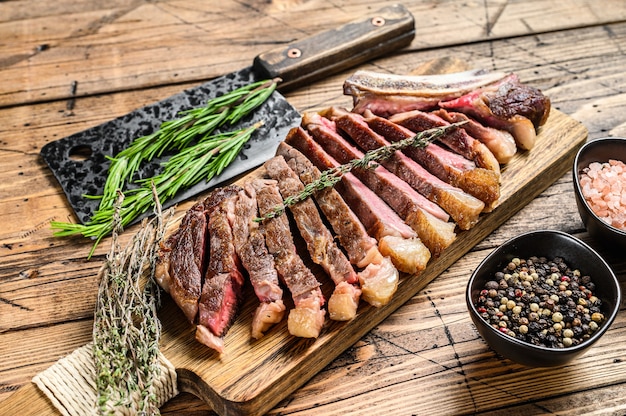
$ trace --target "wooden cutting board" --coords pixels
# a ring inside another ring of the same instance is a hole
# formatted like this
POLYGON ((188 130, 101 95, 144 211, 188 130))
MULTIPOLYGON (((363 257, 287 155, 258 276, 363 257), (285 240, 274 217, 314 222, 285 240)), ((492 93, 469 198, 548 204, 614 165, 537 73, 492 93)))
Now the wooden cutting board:
MULTIPOLYGON (((194 340, 195 328, 190 325, 171 299, 166 295, 160 316, 163 326, 161 350, 177 369, 180 390, 194 394, 207 402, 219 415, 262 415, 307 381, 423 288, 489 234, 528 203, 571 168, 576 151, 586 140, 588 132, 582 124, 554 109, 547 122, 541 129, 536 145, 531 151, 518 153, 502 170, 501 197, 495 209, 482 217, 474 229, 459 232, 456 241, 438 258, 431 261, 425 271, 415 276, 402 276, 396 295, 389 304, 377 309, 362 302, 356 318, 348 322, 335 322, 327 320, 319 338, 314 340, 293 337, 288 334, 285 320, 271 329, 264 338, 256 341, 250 337, 251 316, 257 304, 251 288, 247 287, 247 299, 239 316, 225 338, 225 353, 221 356, 194 340)), ((32 384, 24 387, 3 402, 1 407, 16 414, 54 414, 54 409, 41 392, 32 384)), ((326 296, 330 295, 333 285, 317 265, 307 263, 323 281, 323 290, 326 296)), ((449 67, 451 63, 443 61, 418 72, 438 72, 449 67)), ((258 169, 239 181, 264 174, 262 169, 258 169)))
MULTIPOLYGON (((459 232, 455 241, 439 258, 431 261, 425 271, 418 275, 402 277, 397 291, 390 304, 378 309, 362 303, 355 319, 348 322, 327 322, 317 340, 299 339, 288 334, 285 320, 276 326, 262 339, 255 341, 250 337, 251 315, 257 304, 251 291, 241 314, 225 338, 226 352, 221 356, 194 341, 194 328, 187 324, 183 315, 170 300, 161 315, 163 320, 163 342, 162 351, 177 369, 180 389, 194 394, 210 403, 214 410, 221 415, 262 415, 304 383, 408 300, 494 230, 570 169, 576 152, 587 138, 587 130, 583 125, 562 113, 553 110, 546 124, 542 127, 535 147, 529 152, 519 153, 502 171, 501 199, 494 211, 483 215, 478 224, 470 230, 459 232)), ((311 266, 318 276, 324 279, 324 293, 329 296, 333 285, 320 270, 311 266)), ((263 174, 259 169, 254 174, 263 174)))

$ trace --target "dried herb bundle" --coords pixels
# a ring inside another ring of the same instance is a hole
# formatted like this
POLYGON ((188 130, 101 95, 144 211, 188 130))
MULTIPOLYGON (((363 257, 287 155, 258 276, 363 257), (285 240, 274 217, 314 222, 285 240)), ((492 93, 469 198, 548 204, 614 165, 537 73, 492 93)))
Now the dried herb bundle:
MULTIPOLYGON (((159 242, 164 238, 166 222, 155 193, 155 217, 143 221, 141 227, 125 248, 120 247, 118 237, 120 218, 116 213, 111 249, 101 272, 101 278, 94 318, 93 337, 93 348, 96 371, 97 406, 101 415, 114 414, 116 409, 146 414, 159 414, 153 381, 159 376, 160 369, 158 359, 161 328, 157 313, 160 302, 160 293, 154 277, 159 242)), ((123 198, 120 192, 115 206, 119 207, 123 198)), ((166 215, 171 218, 172 210, 167 210, 166 215)))

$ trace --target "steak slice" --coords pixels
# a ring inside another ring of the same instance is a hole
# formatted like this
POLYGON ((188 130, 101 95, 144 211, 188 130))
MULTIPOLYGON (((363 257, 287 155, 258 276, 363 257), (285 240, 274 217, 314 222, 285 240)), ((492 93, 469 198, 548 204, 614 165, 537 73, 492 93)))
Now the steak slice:
MULTIPOLYGON (((467 230, 477 223, 480 214, 484 208, 484 203, 476 198, 430 174, 426 169, 400 151, 396 151, 391 157, 381 162, 384 167, 404 181, 431 201, 440 205, 454 220, 461 229, 467 230)), ((337 126, 351 137, 353 141, 366 151, 373 150, 390 144, 387 140, 372 130, 362 116, 354 113, 346 113, 335 119, 337 126)))
MULTIPOLYGON (((341 244, 348 253, 349 259, 363 269, 358 273, 359 282, 363 299, 375 307, 379 307, 389 302, 397 289, 400 274, 389 257, 384 255, 378 250, 377 241, 367 234, 364 226, 335 188, 326 188, 315 193, 314 198, 317 202, 320 209, 335 231, 341 244)), ((282 141, 278 147, 277 153, 285 158, 292 170, 298 174, 303 183, 309 184, 319 179, 321 173, 317 167, 299 151, 282 141)), ((307 133, 300 127, 293 129, 288 133, 288 137, 307 133)), ((336 288, 335 293, 350 292, 346 286, 336 288)), ((344 300, 344 305, 349 305, 350 296, 334 297, 344 300)), ((420 241, 419 245, 430 254, 420 241)), ((329 312, 331 309, 332 296, 329 302, 329 312)))
MULTIPOLYGON (((298 337, 317 338, 324 323, 325 310, 321 308, 325 302, 320 287, 320 283, 304 263, 298 254, 292 237, 288 219, 286 215, 281 215, 264 221, 261 226, 266 238, 266 243, 269 253, 274 256, 277 273, 291 293, 294 302, 295 308, 290 311, 288 318, 288 329, 291 334, 298 337)), ((262 217, 283 203, 276 181, 257 179, 250 182, 256 191, 259 213, 262 217)))
POLYGON ((208 213, 209 257, 201 294, 198 305, 198 323, 196 331, 196 339, 202 343, 223 353, 223 337, 233 323, 242 300, 242 292, 244 281, 240 268, 240 262, 235 250, 231 221, 234 215, 235 202, 241 188, 237 186, 232 185, 213 191, 207 198, 204 204, 208 213))
POLYGON ((265 238, 259 229, 259 224, 252 220, 257 216, 258 212, 255 189, 249 184, 245 184, 243 188, 239 193, 235 206, 232 227, 235 249, 247 273, 256 295, 260 302, 254 313, 252 321, 252 338, 259 339, 272 325, 281 321, 284 315, 285 307, 283 300, 283 291, 279 284, 279 280, 272 255, 268 252, 265 242, 265 238))
MULTIPOLYGON (((447 222, 448 214, 437 205, 429 201, 403 181, 381 166, 371 169, 358 168, 353 171, 363 182, 393 208, 404 220, 409 226, 415 230, 422 241, 428 248, 433 256, 437 256, 454 241, 456 235, 454 231, 455 224, 447 222), (435 216, 432 212, 437 212, 440 216, 435 216)), ((303 117, 303 124, 313 137, 327 152, 341 163, 346 163, 363 157, 363 153, 347 142, 336 130, 334 122, 322 117, 318 114, 306 113, 303 117)))
POLYGON ((182 219, 179 227, 160 247, 157 267, 155 273, 155 280, 171 297, 191 323, 196 323, 198 312, 198 303, 201 293, 203 276, 205 268, 205 249, 207 245, 207 223, 204 200, 193 205, 185 214, 182 219))
MULTIPOLYGON (((410 147, 403 149, 403 153, 407 155, 427 169, 431 173, 441 179, 477 198, 485 203, 485 211, 492 210, 500 195, 499 177, 491 170, 476 167, 474 163, 456 154, 446 150, 434 143, 430 144, 424 148, 410 147)), ((413 137, 414 133, 408 129, 381 117, 370 117, 366 119, 371 128, 390 142, 394 142, 413 137)))
POLYGON ((514 137, 518 146, 526 150, 533 148, 535 142, 537 129, 547 121, 551 107, 550 100, 540 90, 520 83, 518 76, 513 73, 502 80, 494 84, 470 92, 456 99, 439 102, 440 107, 445 109, 462 112, 477 119, 488 126, 509 131, 514 137))
MULTIPOLYGON (((444 144, 448 147, 462 156, 475 162, 477 166, 494 171, 500 177, 500 168, 499 163, 493 154, 484 144, 467 134, 463 128, 450 130, 438 138, 438 141, 444 144)), ((395 114, 388 119, 395 123, 407 128, 415 133, 434 128, 451 124, 438 116, 436 114, 417 110, 395 114)))
MULTIPOLYGON (((346 173, 335 187, 349 206, 361 221, 369 234, 377 239, 379 243, 379 250, 384 257, 390 259, 394 268, 402 272, 414 274, 424 269, 431 256, 430 252, 417 236, 416 232, 411 228, 377 195, 360 181, 352 173, 346 173), (400 242, 406 247, 411 246, 412 250, 397 250, 393 248, 400 242)), ((285 141, 289 145, 298 150, 320 170, 332 169, 340 165, 303 129, 299 127, 291 130, 285 141)), ((379 280, 388 284, 383 287, 377 285, 368 287, 363 282, 368 280, 366 274, 360 273, 362 298, 371 303, 376 302, 384 305, 385 299, 381 293, 390 291, 393 286, 393 276, 389 275, 390 280, 379 280)), ((381 265, 384 269, 376 272, 376 276, 382 276, 389 269, 384 261, 381 265)))

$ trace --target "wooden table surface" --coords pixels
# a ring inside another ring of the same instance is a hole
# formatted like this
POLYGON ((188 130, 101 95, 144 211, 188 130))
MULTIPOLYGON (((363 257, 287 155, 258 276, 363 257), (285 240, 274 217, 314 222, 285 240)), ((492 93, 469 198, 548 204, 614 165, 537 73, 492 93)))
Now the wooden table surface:
MULTIPOLYGON (((38 154, 44 144, 99 124, 227 72, 249 65, 256 54, 324 29, 335 27, 392 2, 297 0, 257 1, 143 0, 60 0, 52 2, 13 0, 0 2, 0 279, 0 409, 18 389, 31 387, 31 378, 90 340, 97 285, 96 274, 109 247, 105 239, 91 260, 85 259, 92 244, 82 239, 53 238, 49 225, 52 220, 76 221, 60 187, 38 154)), ((576 210, 570 170, 395 312, 270 412, 283 415, 438 414, 624 414, 626 410, 626 316, 623 309, 605 336, 574 364, 552 369, 529 369, 500 357, 487 347, 470 322, 464 301, 464 289, 470 273, 493 248, 520 232, 545 228, 561 230, 576 235, 599 250, 622 280, 626 281, 626 262, 622 254, 607 249, 587 235, 576 210)), ((622 0, 546 0, 430 1, 408 0, 403 3, 416 17, 416 37, 410 46, 361 67, 404 74, 435 58, 450 57, 465 60, 473 67, 516 72, 524 82, 542 89, 552 100, 553 107, 587 126, 590 140, 606 136, 626 136, 626 3, 622 0)), ((299 112, 350 103, 340 87, 351 70, 285 94, 299 112)), ((183 393, 163 405, 162 414, 215 415, 210 407, 191 394, 183 393)))

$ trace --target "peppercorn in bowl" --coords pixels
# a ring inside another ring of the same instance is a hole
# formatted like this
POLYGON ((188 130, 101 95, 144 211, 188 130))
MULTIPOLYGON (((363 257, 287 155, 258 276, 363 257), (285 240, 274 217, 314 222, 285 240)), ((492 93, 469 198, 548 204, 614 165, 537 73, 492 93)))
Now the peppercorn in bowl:
POLYGON ((580 148, 575 158, 573 168, 573 179, 578 210, 581 218, 589 234, 597 241, 609 248, 626 250, 626 138, 608 137, 589 141, 580 148))
POLYGON ((466 302, 473 323, 484 340, 497 353, 515 362, 532 367, 551 367, 566 364, 589 349, 607 330, 616 317, 621 301, 621 293, 618 280, 611 269, 595 250, 577 238, 559 231, 541 230, 519 235, 499 246, 482 261, 470 277, 466 292, 466 302))

